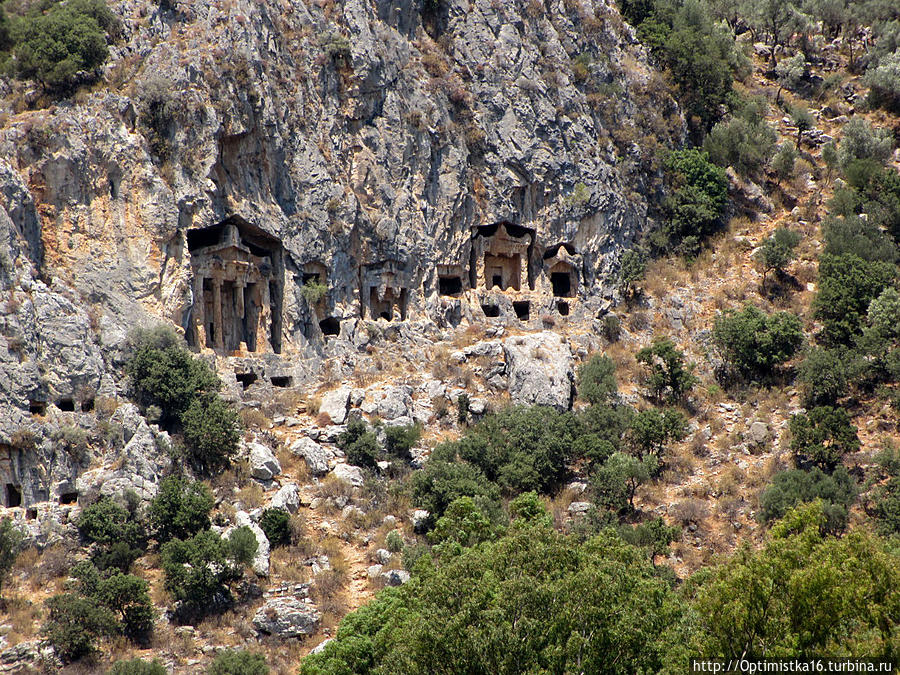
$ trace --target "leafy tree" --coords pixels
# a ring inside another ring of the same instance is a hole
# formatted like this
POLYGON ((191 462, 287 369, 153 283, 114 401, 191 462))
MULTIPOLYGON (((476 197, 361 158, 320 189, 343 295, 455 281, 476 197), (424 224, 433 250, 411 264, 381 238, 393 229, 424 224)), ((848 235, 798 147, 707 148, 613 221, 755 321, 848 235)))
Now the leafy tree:
POLYGON ((861 369, 860 361, 856 353, 844 346, 834 348, 815 348, 809 351, 798 369, 799 378, 804 386, 806 405, 835 405, 837 401, 848 393, 851 383, 857 376, 861 369))
POLYGON ((458 552, 463 548, 473 546, 484 541, 490 540, 493 536, 495 529, 491 522, 482 512, 471 497, 460 497, 449 504, 443 516, 437 520, 434 529, 429 532, 428 539, 432 544, 440 546, 440 552, 458 552))
POLYGON ((648 369, 647 384, 650 396, 658 401, 665 400, 676 402, 682 399, 696 383, 697 379, 692 373, 693 365, 686 365, 684 361, 684 355, 669 338, 657 338, 651 346, 642 348, 636 355, 636 359, 648 369))
POLYGON ((853 254, 838 255, 822 254, 819 265, 819 291, 814 302, 814 316, 824 323, 822 338, 831 345, 851 344, 863 327, 865 315, 872 300, 879 296, 884 289, 894 282, 897 266, 883 261, 867 261, 853 254))
POLYGON ((133 562, 141 555, 146 544, 147 533, 143 524, 132 514, 108 497, 101 497, 98 501, 88 506, 81 512, 77 524, 82 539, 95 545, 91 555, 93 563, 101 570, 115 568, 126 573, 133 562))
POLYGON ((777 67, 776 51, 778 47, 783 47, 795 27, 795 10, 793 0, 757 0, 744 6, 747 10, 745 18, 756 33, 766 36, 766 41, 770 46, 771 64, 777 67))
POLYGON ((497 485, 488 481, 478 469, 468 463, 455 461, 451 462, 432 459, 422 469, 411 476, 413 499, 414 503, 429 511, 433 520, 439 519, 454 500, 464 496, 471 497, 479 508, 493 521, 498 521, 501 513, 500 491, 497 485))
POLYGON ((667 526, 662 518, 658 517, 651 520, 632 526, 625 524, 616 529, 619 534, 627 543, 649 550, 652 562, 658 556, 667 554, 671 542, 679 538, 681 534, 681 528, 677 526, 667 526))
POLYGON ((287 545, 290 541, 290 516, 286 510, 279 508, 269 508, 264 510, 260 518, 259 524, 272 546, 287 545))
POLYGON ((759 309, 749 304, 741 311, 728 310, 716 319, 713 330, 713 339, 727 362, 745 377, 752 379, 762 378, 772 373, 775 367, 780 366, 794 356, 803 342, 802 324, 797 316, 788 312, 779 312, 767 315, 759 309))
POLYGON ((803 53, 798 53, 791 57, 783 60, 776 65, 775 70, 776 77, 779 87, 776 94, 776 105, 779 105, 781 100, 781 93, 783 89, 794 90, 799 86, 806 74, 806 59, 803 53))
POLYGON ((781 275, 784 270, 795 258, 795 251, 800 242, 801 236, 798 232, 782 226, 777 228, 774 233, 765 239, 755 255, 756 260, 763 269, 763 278, 762 285, 765 289, 766 278, 769 272, 774 271, 781 275))
POLYGON ((98 580, 90 595, 97 602, 111 611, 117 616, 121 633, 132 640, 139 641, 146 639, 152 630, 155 616, 155 611, 148 592, 149 588, 147 581, 132 575, 117 572, 112 575, 98 580))
POLYGON ((160 550, 161 564, 165 577, 165 586, 178 605, 179 613, 185 616, 206 614, 218 603, 229 596, 228 583, 240 577, 240 569, 230 557, 231 552, 226 542, 217 534, 207 529, 186 540, 173 539, 163 544, 160 550))
POLYGON ((856 215, 841 217, 828 216, 823 224, 826 245, 825 253, 834 256, 853 255, 868 262, 880 261, 885 262, 894 262, 897 257, 897 250, 896 246, 889 236, 882 231, 880 227, 868 219, 864 219, 856 215))
POLYGON ((841 462, 844 455, 858 450, 860 445, 856 427, 851 424, 849 415, 844 409, 821 406, 813 409, 807 414, 794 414, 790 421, 791 447, 796 463, 800 466, 811 464, 831 472, 841 462))
POLYGON ((789 179, 793 174, 798 151, 788 143, 783 143, 775 154, 772 160, 772 168, 775 172, 779 180, 783 181, 789 179))
POLYGON ((207 675, 266 675, 270 672, 263 655, 241 650, 227 650, 219 653, 206 671, 207 675))
POLYGON ((139 658, 135 658, 130 660, 121 660, 114 663, 111 668, 107 671, 107 675, 167 675, 167 671, 162 663, 156 659, 152 661, 146 661, 139 658))
POLYGON ((888 287, 869 306, 866 325, 858 342, 860 349, 871 358, 870 366, 878 379, 900 379, 900 294, 894 287, 888 287))
POLYGON ((200 470, 208 472, 221 469, 228 465, 236 450, 240 439, 237 414, 230 405, 216 394, 207 394, 195 398, 181 417, 184 437, 190 452, 190 458, 200 470))
POLYGON ((508 494, 512 495, 528 491, 548 492, 562 483, 567 474, 567 464, 578 441, 585 433, 584 427, 576 416, 568 412, 561 413, 551 408, 542 406, 524 407, 520 406, 507 408, 485 417, 452 447, 461 459, 477 467, 487 479, 494 481, 508 494))
POLYGON ((682 673, 689 654, 697 649, 691 613, 650 562, 645 552, 626 544, 608 532, 585 542, 560 534, 545 526, 513 527, 507 536, 462 551, 459 555, 440 559, 439 565, 420 565, 411 581, 399 588, 385 589, 374 601, 344 618, 336 637, 321 653, 307 657, 301 664, 301 675, 319 675, 353 672, 383 673, 460 672, 509 674, 527 672, 682 673))
POLYGON ((615 375, 615 365, 612 359, 604 355, 596 354, 579 368, 577 382, 577 389, 580 397, 593 405, 601 405, 606 404, 616 397, 618 386, 615 375))
POLYGON ((838 147, 839 165, 845 170, 854 160, 869 159, 882 164, 890 157, 892 146, 892 139, 889 131, 884 129, 875 130, 865 118, 855 115, 843 128, 843 136, 838 147))
POLYGON ((900 534, 900 472, 895 469, 884 484, 879 486, 873 491, 871 499, 872 505, 872 514, 876 520, 876 528, 883 536, 888 536, 900 534))
POLYGON ((385 450, 390 455, 404 459, 410 458, 410 450, 419 441, 422 431, 421 425, 417 424, 411 424, 402 426, 391 426, 385 428, 385 450))
POLYGON ((0 590, 2 590, 2 586, 8 577, 21 549, 21 545, 24 537, 22 531, 18 528, 14 526, 11 518, 3 518, 0 522, 0 590))
POLYGON ((326 284, 320 282, 317 277, 306 280, 300 290, 302 296, 311 307, 317 304, 327 295, 328 288, 326 284))
POLYGON ((470 402, 468 394, 462 393, 456 398, 457 416, 457 422, 461 425, 468 424, 468 414, 470 402))
POLYGON ((354 420, 347 425, 347 429, 337 439, 338 446, 346 453, 348 462, 359 467, 375 468, 379 454, 381 448, 374 432, 368 429, 364 421, 354 420))
POLYGON ((869 101, 873 106, 880 107, 900 114, 900 50, 893 53, 882 58, 876 67, 869 69, 863 78, 863 83, 870 88, 869 101))
POLYGON ((35 79, 48 89, 65 90, 73 85, 76 75, 81 71, 93 72, 108 58, 107 38, 109 32, 116 30, 117 22, 103 0, 74 0, 69 2, 52 4, 43 14, 37 7, 13 25, 14 40, 15 72, 21 78, 35 79))
POLYGON ((760 520, 767 522, 782 518, 793 508, 799 504, 821 499, 826 531, 833 533, 841 533, 846 528, 850 507, 857 497, 857 489, 856 485, 844 467, 839 467, 830 475, 817 468, 808 471, 793 469, 777 473, 760 496, 760 520))
POLYGON ((669 195, 664 205, 668 218, 662 232, 670 244, 677 246, 682 252, 691 255, 697 252, 701 239, 711 233, 719 226, 728 202, 728 181, 724 170, 711 163, 706 152, 692 149, 670 153, 664 164, 669 195))
POLYGON ((162 543, 174 538, 185 539, 210 528, 209 516, 214 504, 213 496, 203 483, 191 481, 174 475, 161 480, 158 493, 149 506, 150 521, 156 532, 157 539, 162 543))
POLYGON ((648 481, 658 470, 658 460, 655 455, 649 455, 641 459, 625 453, 616 452, 604 464, 596 469, 592 475, 591 480, 593 499, 595 503, 614 512, 623 512, 634 509, 633 501, 637 488, 648 481))
POLYGON ((622 255, 619 276, 620 286, 624 295, 629 296, 633 294, 636 284, 644 279, 648 263, 648 255, 646 251, 640 248, 626 250, 622 255))
POLYGON ((820 501, 794 510, 772 528, 764 548, 757 551, 747 542, 723 565, 694 577, 690 583, 701 631, 708 636, 703 654, 726 658, 751 658, 813 654, 820 656, 870 656, 874 654, 891 655, 896 643, 896 623, 888 618, 900 602, 900 590, 894 581, 898 571, 898 554, 882 541, 858 528, 839 539, 822 534, 826 520, 820 501))
POLYGON ((737 112, 729 119, 718 122, 710 131, 704 140, 703 149, 708 153, 710 161, 721 167, 732 167, 742 176, 755 176, 769 162, 775 150, 777 135, 765 119, 766 105, 763 101, 751 101, 743 104, 737 112))
POLYGON ((636 413, 632 418, 627 434, 627 438, 634 453, 641 459, 648 455, 655 455, 657 459, 661 461, 666 447, 669 443, 680 441, 687 435, 687 423, 682 412, 672 409, 666 409, 661 412, 655 408, 636 413))
POLYGON ((801 105, 796 105, 791 108, 791 119, 792 123, 797 129, 796 149, 799 151, 803 134, 813 128, 815 124, 815 119, 806 107, 801 105))
POLYGON ((65 662, 74 661, 95 651, 97 641, 103 637, 113 635, 118 627, 115 615, 106 607, 97 604, 94 600, 73 593, 57 594, 46 601, 45 606, 48 611, 47 620, 42 627, 42 631, 61 659, 65 662))
POLYGON ((253 531, 247 526, 240 526, 231 531, 228 537, 229 556, 240 566, 247 566, 251 564, 257 552, 259 544, 253 531))
POLYGON ((510 502, 509 507, 511 519, 514 523, 534 525, 539 524, 543 524, 547 526, 552 526, 553 522, 553 518, 546 506, 537 493, 532 491, 521 494, 510 502))

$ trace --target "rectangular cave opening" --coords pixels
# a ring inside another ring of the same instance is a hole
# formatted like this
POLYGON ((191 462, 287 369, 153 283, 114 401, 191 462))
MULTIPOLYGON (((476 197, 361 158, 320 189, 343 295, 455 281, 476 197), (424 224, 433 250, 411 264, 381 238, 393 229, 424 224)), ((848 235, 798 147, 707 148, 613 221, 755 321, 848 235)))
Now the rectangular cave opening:
POLYGON ((500 313, 499 305, 494 304, 482 304, 481 308, 486 317, 499 317, 500 313))
POLYGON ((93 412, 95 408, 95 399, 92 397, 84 399, 81 403, 81 411, 85 413, 93 412))
POLYGON ((70 398, 65 398, 59 400, 56 405, 59 410, 63 412, 75 412, 75 407, 74 400, 70 398))
POLYGON ((521 272, 521 255, 517 253, 506 255, 498 255, 487 253, 484 258, 485 282, 489 289, 496 286, 501 290, 513 289, 520 290, 521 272))
POLYGON ((289 376, 274 376, 270 378, 271 385, 278 388, 286 388, 291 386, 292 382, 292 378, 289 376))
POLYGON ((248 389, 252 384, 258 380, 258 376, 252 372, 248 372, 244 373, 235 373, 235 378, 241 385, 244 390, 248 389))
POLYGON ((46 412, 47 404, 45 401, 35 400, 31 400, 29 403, 29 411, 31 415, 38 416, 43 416, 46 412))
POLYGON ((570 308, 568 302, 560 301, 557 304, 557 308, 560 315, 565 316, 569 315, 570 308))
POLYGON ((35 520, 37 517, 37 508, 30 507, 26 509, 25 516, 26 520, 35 520))
POLYGON ((530 301, 517 301, 513 303, 513 308, 519 320, 524 321, 528 321, 530 318, 530 301))
POLYGON ((13 508, 21 506, 22 502, 22 492, 21 487, 12 483, 6 483, 4 493, 4 505, 8 508, 13 508))
POLYGON ((553 272, 550 276, 551 283, 552 285, 553 295, 559 297, 572 297, 572 281, 571 274, 567 272, 553 272))
POLYGON ((440 276, 438 280, 439 294, 447 296, 456 296, 462 293, 463 287, 462 278, 459 276, 440 276))
POLYGON ((338 336, 340 333, 340 321, 335 317, 327 317, 319 322, 319 326, 324 336, 338 336))
POLYGON ((73 504, 77 503, 78 497, 78 491, 66 491, 68 492, 61 493, 59 497, 59 501, 60 505, 73 504))

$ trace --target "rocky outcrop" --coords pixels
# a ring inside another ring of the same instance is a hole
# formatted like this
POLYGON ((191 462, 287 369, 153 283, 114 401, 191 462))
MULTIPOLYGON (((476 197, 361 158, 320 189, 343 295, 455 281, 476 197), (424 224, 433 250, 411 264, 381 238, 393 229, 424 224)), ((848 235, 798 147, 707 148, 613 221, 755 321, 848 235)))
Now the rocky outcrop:
POLYGON ((330 454, 324 447, 307 437, 302 437, 293 443, 290 448, 292 453, 303 457, 312 476, 322 476, 328 473, 330 454))
POLYGON ((255 442, 251 442, 247 444, 250 471, 251 477, 261 480, 269 480, 281 473, 281 467, 279 462, 272 451, 266 446, 255 442))
POLYGON ((525 405, 547 405, 562 411, 567 410, 571 407, 574 397, 574 361, 569 347, 557 334, 545 331, 537 334, 512 337, 503 341, 509 392, 514 403, 525 405))
POLYGON ((300 584, 290 587, 283 587, 266 594, 266 602, 256 613, 253 618, 253 624, 260 633, 276 636, 285 639, 301 637, 315 632, 321 620, 321 614, 309 598, 309 584, 300 584))

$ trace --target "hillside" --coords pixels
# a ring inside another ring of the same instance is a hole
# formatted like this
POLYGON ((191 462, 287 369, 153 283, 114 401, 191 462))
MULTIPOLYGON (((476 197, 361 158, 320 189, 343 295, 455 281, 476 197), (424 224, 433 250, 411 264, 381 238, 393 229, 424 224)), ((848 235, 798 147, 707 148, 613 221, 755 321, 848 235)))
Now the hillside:
POLYGON ((900 138, 896 10, 873 2, 834 17, 813 3, 793 3, 774 24, 749 5, 731 12, 713 3, 566 1, 125 2, 0 2, 0 291, 0 517, 0 672, 106 672, 118 660, 158 660, 160 672, 590 672, 618 653, 621 672, 686 672, 688 656, 847 656, 898 659, 898 491, 900 138), (41 70, 32 24, 55 36, 57 13, 65 25, 95 27, 107 53, 96 65, 41 70), (762 578, 773 584, 771 613, 752 614, 762 578), (821 614, 804 609, 805 593, 822 601, 821 614))

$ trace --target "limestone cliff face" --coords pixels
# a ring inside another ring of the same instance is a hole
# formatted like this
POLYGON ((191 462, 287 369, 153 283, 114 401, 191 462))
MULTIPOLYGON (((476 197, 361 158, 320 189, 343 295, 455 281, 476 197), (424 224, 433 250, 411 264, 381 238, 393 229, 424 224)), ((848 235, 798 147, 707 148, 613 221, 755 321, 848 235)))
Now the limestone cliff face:
MULTIPOLYGON (((6 407, 4 434, 28 418, 29 401, 77 400, 118 387, 108 376, 119 363, 123 340, 131 326, 163 319, 183 328, 198 349, 218 346, 209 331, 247 331, 246 306, 263 313, 257 350, 271 373, 284 371, 297 381, 315 372, 324 356, 340 355, 349 368, 367 338, 363 322, 383 314, 419 330, 494 315, 533 322, 548 311, 596 316, 622 249, 647 225, 646 195, 652 188, 652 168, 634 138, 683 132, 680 113, 614 6, 601 0, 344 0, 205 0, 172 3, 126 0, 109 3, 124 25, 101 85, 45 109, 10 113, 0 133, 0 232, 5 250, 0 280, 7 304, 0 357, 0 405, 6 407), (223 223, 235 224, 246 255, 255 255, 269 286, 249 292, 242 280, 197 278, 196 252, 227 231, 223 223), (214 292, 224 292, 232 328, 208 325, 216 310, 214 292), (329 291, 317 304, 304 299, 300 287, 314 275, 329 291)), ((254 349, 242 332, 232 346, 254 349)), ((220 356, 234 351, 223 341, 220 356)))

